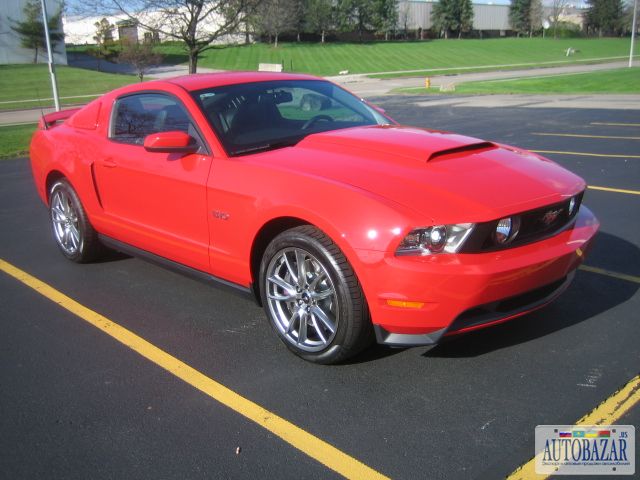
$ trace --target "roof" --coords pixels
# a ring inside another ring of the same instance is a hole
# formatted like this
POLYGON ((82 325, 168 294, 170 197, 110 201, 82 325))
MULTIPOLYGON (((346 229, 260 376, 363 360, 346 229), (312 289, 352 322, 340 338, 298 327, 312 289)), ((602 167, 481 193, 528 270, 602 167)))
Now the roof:
POLYGON ((189 91, 193 91, 208 88, 226 85, 257 82, 283 80, 317 80, 320 78, 310 75, 286 73, 260 72, 222 72, 220 73, 194 74, 176 77, 165 80, 166 81, 180 86, 189 91))

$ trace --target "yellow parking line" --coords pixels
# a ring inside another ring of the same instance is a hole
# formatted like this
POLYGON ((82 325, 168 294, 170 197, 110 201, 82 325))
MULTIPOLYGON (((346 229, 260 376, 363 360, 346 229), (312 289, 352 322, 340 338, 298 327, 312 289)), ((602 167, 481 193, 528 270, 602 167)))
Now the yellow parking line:
MULTIPOLYGON (((632 408, 640 402, 640 375, 635 377, 619 390, 604 401, 590 413, 584 416, 576 422, 575 426, 586 425, 609 425, 614 424, 632 408)), ((507 477, 507 480, 541 480, 549 477, 546 475, 535 473, 535 457, 534 457, 507 477)))
POLYGON ((605 122, 592 122, 589 124, 593 125, 610 126, 621 126, 636 127, 640 127, 640 123, 625 123, 605 122))
POLYGON ((584 156, 598 157, 619 158, 640 158, 640 155, 632 155, 610 154, 602 154, 582 152, 560 151, 538 150, 529 150, 534 153, 553 154, 567 155, 584 156))
POLYGON ((593 186, 589 185, 588 188, 593 190, 597 190, 609 192, 620 193, 638 195, 640 195, 640 191, 623 189, 612 188, 608 187, 593 186))
POLYGON ((620 136, 591 135, 581 134, 556 133, 555 133, 532 132, 532 135, 541 136, 547 136, 568 137, 583 138, 606 139, 612 139, 635 140, 640 140, 640 137, 620 136))
POLYGON ((157 347, 130 331, 98 313, 84 306, 45 283, 0 258, 0 270, 11 276, 60 306, 82 319, 185 382, 267 430, 332 470, 349 479, 387 479, 387 477, 333 446, 231 390, 157 347))
POLYGON ((584 265, 580 265, 579 269, 589 272, 608 276, 614 278, 631 282, 640 284, 640 277, 621 273, 615 272, 608 270, 590 266, 582 264, 584 265))

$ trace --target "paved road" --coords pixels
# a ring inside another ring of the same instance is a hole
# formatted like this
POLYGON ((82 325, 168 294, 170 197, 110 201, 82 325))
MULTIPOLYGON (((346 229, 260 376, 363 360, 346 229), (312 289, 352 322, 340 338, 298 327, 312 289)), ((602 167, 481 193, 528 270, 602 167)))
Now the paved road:
MULTIPOLYGON (((315 366, 295 358, 273 336, 262 312, 255 305, 136 259, 117 256, 98 264, 77 265, 66 262, 55 248, 47 226, 47 213, 35 194, 26 160, 0 161, 0 256, 227 386, 394 479, 446 479, 501 478, 532 456, 535 425, 573 423, 638 373, 640 332, 637 327, 640 283, 580 270, 571 288, 550 307, 504 325, 453 340, 437 347, 397 350, 375 347, 350 364, 334 367, 315 366)), ((14 280, 0 272, 0 478, 141 478, 234 478, 321 479, 337 477, 330 470, 192 388, 14 280)), ((535 149, 584 152, 580 155, 556 155, 552 157, 581 175, 592 185, 640 191, 637 141, 618 137, 639 137, 638 112, 609 110, 557 109, 490 108, 449 105, 426 106, 431 98, 388 97, 373 99, 401 122, 458 132, 535 149), (538 133, 589 135, 585 137, 542 136, 538 133)), ((602 221, 602 230, 587 263, 594 267, 640 277, 640 196, 589 189, 584 200, 602 221)), ((618 422, 640 426, 640 406, 618 422)))

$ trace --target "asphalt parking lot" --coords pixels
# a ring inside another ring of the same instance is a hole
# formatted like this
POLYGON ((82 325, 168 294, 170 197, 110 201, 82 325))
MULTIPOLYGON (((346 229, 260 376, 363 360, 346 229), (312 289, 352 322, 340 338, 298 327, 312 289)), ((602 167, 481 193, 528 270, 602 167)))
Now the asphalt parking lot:
MULTIPOLYGON (((401 123, 448 130, 546 152, 549 157, 584 177, 590 186, 584 201, 603 224, 594 248, 568 291, 549 307, 506 324, 463 336, 432 348, 394 349, 375 347, 347 365, 327 367, 308 364, 290 354, 275 338, 261 310, 254 304, 140 260, 117 255, 97 264, 75 265, 63 259, 49 235, 46 210, 37 198, 26 159, 0 161, 0 258, 133 333, 187 365, 341 451, 351 469, 358 461, 377 473, 396 479, 504 478, 532 457, 535 425, 572 424, 640 373, 640 222, 640 110, 610 110, 429 106, 428 98, 387 96, 374 100, 401 123)), ((5 273, 0 271, 0 478, 281 478, 312 479, 341 478, 312 447, 305 454, 260 425, 214 399, 5 273)), ((638 404, 616 423, 640 426, 640 408, 638 404)))

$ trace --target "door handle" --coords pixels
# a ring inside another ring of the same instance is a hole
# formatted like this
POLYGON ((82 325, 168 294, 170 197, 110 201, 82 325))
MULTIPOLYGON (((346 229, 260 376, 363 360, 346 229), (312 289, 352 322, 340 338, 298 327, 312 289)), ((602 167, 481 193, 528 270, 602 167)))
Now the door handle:
POLYGON ((109 158, 104 160, 103 159, 102 165, 107 168, 112 168, 117 167, 117 164, 113 159, 109 158))

